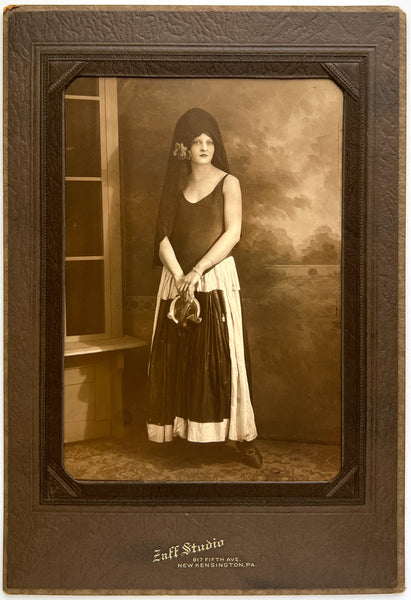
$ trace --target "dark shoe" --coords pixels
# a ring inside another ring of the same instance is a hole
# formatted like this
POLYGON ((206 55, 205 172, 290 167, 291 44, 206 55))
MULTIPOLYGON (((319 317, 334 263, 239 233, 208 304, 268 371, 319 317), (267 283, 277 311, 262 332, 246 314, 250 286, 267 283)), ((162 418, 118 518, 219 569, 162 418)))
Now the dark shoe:
POLYGON ((253 441, 244 441, 242 442, 236 441, 236 445, 238 449, 244 463, 249 466, 256 469, 262 468, 263 460, 262 456, 260 452, 253 441))

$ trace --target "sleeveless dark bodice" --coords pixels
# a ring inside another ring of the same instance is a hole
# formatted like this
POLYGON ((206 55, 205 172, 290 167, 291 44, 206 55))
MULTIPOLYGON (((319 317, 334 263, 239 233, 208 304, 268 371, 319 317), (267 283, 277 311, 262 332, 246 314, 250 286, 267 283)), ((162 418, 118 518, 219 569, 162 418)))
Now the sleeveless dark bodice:
POLYGON ((179 198, 176 217, 170 240, 178 261, 185 273, 189 272, 214 244, 224 231, 224 207, 223 184, 226 174, 217 184, 211 193, 195 203, 188 202, 181 191, 179 198))

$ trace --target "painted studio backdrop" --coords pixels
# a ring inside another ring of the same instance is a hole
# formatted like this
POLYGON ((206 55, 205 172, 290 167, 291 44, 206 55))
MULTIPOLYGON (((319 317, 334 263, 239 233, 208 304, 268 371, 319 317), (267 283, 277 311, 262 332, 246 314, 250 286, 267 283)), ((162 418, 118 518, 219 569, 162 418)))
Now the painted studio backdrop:
POLYGON ((242 290, 244 314, 250 346, 253 402, 259 438, 339 445, 341 438, 341 385, 340 362, 341 328, 341 153, 343 94, 330 80, 155 79, 123 78, 117 79, 75 80, 66 93, 66 324, 69 351, 66 364, 65 442, 108 435, 144 435, 145 380, 160 268, 152 268, 153 243, 158 204, 173 131, 178 118, 191 107, 201 107, 216 117, 222 132, 231 172, 240 179, 243 198, 242 238, 234 253, 242 290), (98 407, 97 390, 108 386, 95 381, 93 410, 86 406, 84 384, 89 384, 89 393, 98 369, 87 370, 91 357, 74 348, 113 344, 110 352, 94 352, 95 361, 106 361, 117 387, 117 398, 107 398, 105 408, 98 407), (81 248, 74 248, 79 219, 75 211, 86 221, 85 197, 97 196, 101 183, 102 209, 96 207, 81 248), (93 166, 90 148, 84 146, 84 131, 89 128, 101 150, 93 166), (87 300, 84 282, 92 280, 95 297, 87 300), (80 200, 74 190, 81 184, 89 187, 80 200), (93 99, 99 98, 99 108, 93 109, 93 99), (83 386, 81 406, 77 387, 83 386), (96 222, 101 223, 102 234, 97 231, 96 222))

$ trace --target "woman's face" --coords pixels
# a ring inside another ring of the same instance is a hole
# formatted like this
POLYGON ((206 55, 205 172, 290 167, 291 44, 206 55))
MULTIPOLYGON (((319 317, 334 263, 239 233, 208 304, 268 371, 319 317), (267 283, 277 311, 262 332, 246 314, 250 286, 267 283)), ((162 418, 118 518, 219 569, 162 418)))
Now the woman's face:
POLYGON ((212 159, 214 154, 215 148, 213 140, 209 135, 203 133, 196 137, 195 137, 190 148, 191 156, 191 162, 199 164, 205 164, 210 163, 212 159))

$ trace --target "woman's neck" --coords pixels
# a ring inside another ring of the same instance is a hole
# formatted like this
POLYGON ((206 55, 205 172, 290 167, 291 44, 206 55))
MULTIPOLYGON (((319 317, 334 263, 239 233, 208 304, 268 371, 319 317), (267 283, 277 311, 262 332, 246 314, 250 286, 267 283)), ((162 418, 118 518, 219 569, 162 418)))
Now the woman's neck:
POLYGON ((210 163, 203 165, 195 164, 191 163, 191 176, 193 180, 198 181, 206 179, 211 177, 217 169, 210 163))

